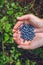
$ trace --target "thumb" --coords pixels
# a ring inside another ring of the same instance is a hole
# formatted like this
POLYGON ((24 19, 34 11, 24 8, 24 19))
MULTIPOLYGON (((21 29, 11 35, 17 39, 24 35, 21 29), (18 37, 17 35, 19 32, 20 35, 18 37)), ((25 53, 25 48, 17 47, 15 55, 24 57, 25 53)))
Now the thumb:
POLYGON ((30 18, 31 14, 27 14, 20 17, 17 17, 17 20, 29 20, 31 17, 30 18))

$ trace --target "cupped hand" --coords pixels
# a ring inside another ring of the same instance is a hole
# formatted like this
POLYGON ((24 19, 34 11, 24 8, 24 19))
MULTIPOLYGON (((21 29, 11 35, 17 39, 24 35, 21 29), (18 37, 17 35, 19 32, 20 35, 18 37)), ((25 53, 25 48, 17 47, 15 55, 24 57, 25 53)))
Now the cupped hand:
POLYGON ((41 19, 37 17, 32 14, 28 14, 17 18, 18 20, 18 21, 14 27, 13 30, 13 37, 15 41, 18 45, 18 48, 27 49, 33 49, 43 46, 43 24, 42 19, 41 19), (21 33, 19 30, 20 26, 24 23, 25 23, 33 25, 35 28, 34 33, 35 31, 35 36, 32 41, 25 41, 20 37, 21 33))

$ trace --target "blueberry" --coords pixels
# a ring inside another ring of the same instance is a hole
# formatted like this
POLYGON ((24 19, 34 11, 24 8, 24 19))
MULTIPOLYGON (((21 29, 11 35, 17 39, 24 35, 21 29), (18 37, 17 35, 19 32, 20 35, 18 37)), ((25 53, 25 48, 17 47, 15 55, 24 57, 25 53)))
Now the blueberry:
POLYGON ((20 28, 21 34, 21 38, 23 38, 25 40, 33 40, 33 39, 35 36, 34 30, 34 26, 26 24, 23 24, 20 28))

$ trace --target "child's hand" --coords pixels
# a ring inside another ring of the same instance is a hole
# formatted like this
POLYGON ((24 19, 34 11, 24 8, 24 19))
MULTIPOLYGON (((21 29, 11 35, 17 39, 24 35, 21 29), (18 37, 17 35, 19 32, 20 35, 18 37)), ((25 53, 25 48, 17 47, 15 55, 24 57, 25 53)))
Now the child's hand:
POLYGON ((14 27, 13 30, 13 34, 14 32, 13 36, 15 41, 18 45, 19 48, 26 49, 34 49, 39 47, 43 45, 43 23, 41 19, 31 14, 26 14, 28 15, 25 15, 16 19, 18 19, 18 21, 14 27), (21 35, 19 29, 19 28, 23 23, 27 23, 33 25, 35 28, 34 33, 35 31, 35 36, 33 40, 31 41, 27 41, 23 42, 25 41, 19 36, 21 35))

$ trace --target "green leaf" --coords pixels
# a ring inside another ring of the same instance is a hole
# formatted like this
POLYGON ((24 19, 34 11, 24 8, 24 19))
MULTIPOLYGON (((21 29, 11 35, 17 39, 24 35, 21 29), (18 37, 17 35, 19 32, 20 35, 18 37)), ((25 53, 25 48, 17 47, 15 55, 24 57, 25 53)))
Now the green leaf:
POLYGON ((15 58, 16 60, 21 54, 20 53, 16 53, 15 58))
POLYGON ((10 50, 11 53, 14 53, 15 50, 10 50))
POLYGON ((10 62, 11 59, 9 59, 11 58, 5 55, 3 55, 3 59, 4 63, 6 63, 10 62))
POLYGON ((0 62, 0 65, 4 65, 4 63, 2 62, 0 62))
POLYGON ((32 62, 32 65, 36 65, 36 62, 32 62))
POLYGON ((9 40, 9 36, 6 32, 4 35, 4 42, 7 42, 9 40))
POLYGON ((8 17, 6 16, 4 16, 1 20, 2 23, 8 20, 8 17))
POLYGON ((4 28, 5 32, 9 32, 11 27, 11 23, 10 25, 7 21, 4 25, 4 28))
POLYGON ((40 57, 43 58, 43 54, 40 54, 40 57))
POLYGON ((21 61, 20 63, 19 59, 16 63, 16 65, 21 65, 21 61))
POLYGON ((3 5, 5 1, 6 0, 0 0, 0 5, 3 5))
POLYGON ((40 54, 42 52, 41 48, 39 48, 32 51, 34 52, 32 53, 36 54, 40 54), (39 51, 40 51, 40 52, 39 53, 39 51))
POLYGON ((14 43, 14 39, 10 37, 10 42, 13 43, 14 43))
POLYGON ((11 6, 14 8, 16 8, 16 4, 14 3, 15 2, 11 3, 11 6))
POLYGON ((30 60, 26 60, 25 64, 26 62, 26 65, 30 65, 30 60))
POLYGON ((0 33, 2 30, 2 23, 0 21, 0 33))
POLYGON ((23 15, 23 13, 21 12, 17 12, 15 15, 16 18, 23 15))
POLYGON ((13 13, 13 9, 12 8, 8 10, 7 13, 8 15, 12 15, 13 13))

